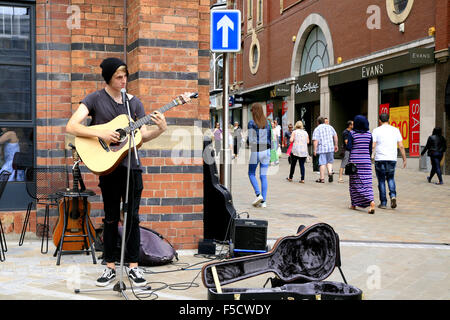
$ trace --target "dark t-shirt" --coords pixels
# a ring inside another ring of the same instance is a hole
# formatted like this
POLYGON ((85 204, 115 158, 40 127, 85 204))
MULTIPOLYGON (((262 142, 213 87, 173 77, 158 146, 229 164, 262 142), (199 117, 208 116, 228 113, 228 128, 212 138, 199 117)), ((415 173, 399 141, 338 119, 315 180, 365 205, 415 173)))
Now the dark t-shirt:
POLYGON ((347 145, 344 141, 349 139, 350 131, 346 129, 342 132, 342 143, 343 151, 345 151, 347 146, 347 145))
MULTIPOLYGON (((97 125, 106 123, 112 120, 121 114, 129 114, 124 104, 119 104, 107 93, 105 89, 102 89, 94 92, 88 95, 81 101, 89 110, 89 115, 92 119, 90 125, 97 125)), ((145 111, 142 102, 137 97, 133 96, 129 101, 131 117, 135 121, 145 116, 145 111)), ((141 166, 138 167, 136 163, 134 153, 132 153, 131 164, 131 169, 138 169, 142 170, 141 166)), ((121 165, 127 166, 128 160, 128 156, 122 160, 121 165)))

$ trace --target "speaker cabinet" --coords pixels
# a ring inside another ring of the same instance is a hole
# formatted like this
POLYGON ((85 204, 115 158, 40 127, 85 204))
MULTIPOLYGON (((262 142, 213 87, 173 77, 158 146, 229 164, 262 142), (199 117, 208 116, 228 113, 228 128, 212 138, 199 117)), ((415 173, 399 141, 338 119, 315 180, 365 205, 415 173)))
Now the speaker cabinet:
POLYGON ((267 232, 268 222, 264 220, 238 219, 234 219, 232 230, 232 242, 230 246, 230 255, 233 257, 248 255, 267 252, 267 232))

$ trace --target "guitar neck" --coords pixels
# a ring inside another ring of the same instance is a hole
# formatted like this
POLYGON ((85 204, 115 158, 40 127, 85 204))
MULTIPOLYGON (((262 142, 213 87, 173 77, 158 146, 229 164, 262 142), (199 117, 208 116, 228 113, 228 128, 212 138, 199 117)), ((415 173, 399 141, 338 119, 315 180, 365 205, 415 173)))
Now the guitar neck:
MULTIPOLYGON (((146 124, 150 124, 154 123, 150 116, 153 114, 148 114, 142 118, 132 123, 130 127, 124 128, 127 132, 138 129, 144 125, 146 124)), ((157 110, 161 113, 164 113, 174 107, 182 103, 179 102, 175 99, 169 103, 157 110)))

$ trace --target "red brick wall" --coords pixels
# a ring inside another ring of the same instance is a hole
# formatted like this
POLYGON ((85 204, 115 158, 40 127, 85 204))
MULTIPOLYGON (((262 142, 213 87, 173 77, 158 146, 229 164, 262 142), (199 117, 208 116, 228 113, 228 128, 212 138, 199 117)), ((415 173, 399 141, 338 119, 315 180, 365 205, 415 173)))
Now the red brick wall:
MULTIPOLYGON (((169 111, 166 115, 170 125, 183 126, 193 126, 200 122, 205 127, 209 122, 209 91, 208 87, 209 69, 209 0, 171 0, 161 1, 127 0, 128 23, 126 56, 124 56, 124 0, 53 0, 49 3, 45 0, 36 0, 36 58, 37 92, 36 96, 37 132, 36 138, 37 164, 43 166, 60 166, 72 164, 70 152, 64 153, 65 146, 72 138, 65 135, 65 126, 69 117, 78 106, 81 99, 89 93, 104 87, 99 65, 104 58, 112 56, 127 60, 130 73, 128 91, 138 96, 145 105, 146 114, 168 103, 176 96, 186 91, 199 92, 199 99, 190 104, 169 111)), ((150 143, 149 149, 143 150, 144 189, 140 212, 142 223, 162 233, 178 249, 196 247, 199 239, 203 236, 203 180, 201 156, 190 149, 192 156, 181 165, 174 163, 169 149, 153 148, 150 143)), ((98 186, 98 177, 82 166, 83 179, 87 187, 98 194, 91 199, 91 217, 96 226, 100 226, 103 215, 103 207, 98 186)), ((8 225, 9 231, 21 232, 24 211, 6 214, 2 213, 2 221, 18 220, 8 225)), ((31 230, 35 231, 35 212, 32 213, 31 230)), ((42 208, 38 207, 38 216, 41 221, 42 208)), ((58 216, 52 216, 53 225, 58 216)))

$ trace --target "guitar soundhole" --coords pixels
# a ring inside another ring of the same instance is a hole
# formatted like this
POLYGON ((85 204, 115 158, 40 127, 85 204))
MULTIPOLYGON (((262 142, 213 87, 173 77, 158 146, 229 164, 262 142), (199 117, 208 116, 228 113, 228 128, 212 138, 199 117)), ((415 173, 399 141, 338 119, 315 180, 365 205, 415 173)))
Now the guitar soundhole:
POLYGON ((127 136, 125 130, 121 129, 117 129, 116 132, 118 132, 120 135, 119 142, 117 143, 120 143, 124 141, 125 141, 125 140, 127 136))
POLYGON ((120 134, 119 141, 116 143, 111 143, 109 146, 112 151, 115 152, 119 150, 121 150, 122 147, 127 140, 127 136, 125 131, 122 129, 117 129, 116 132, 118 132, 120 134))

